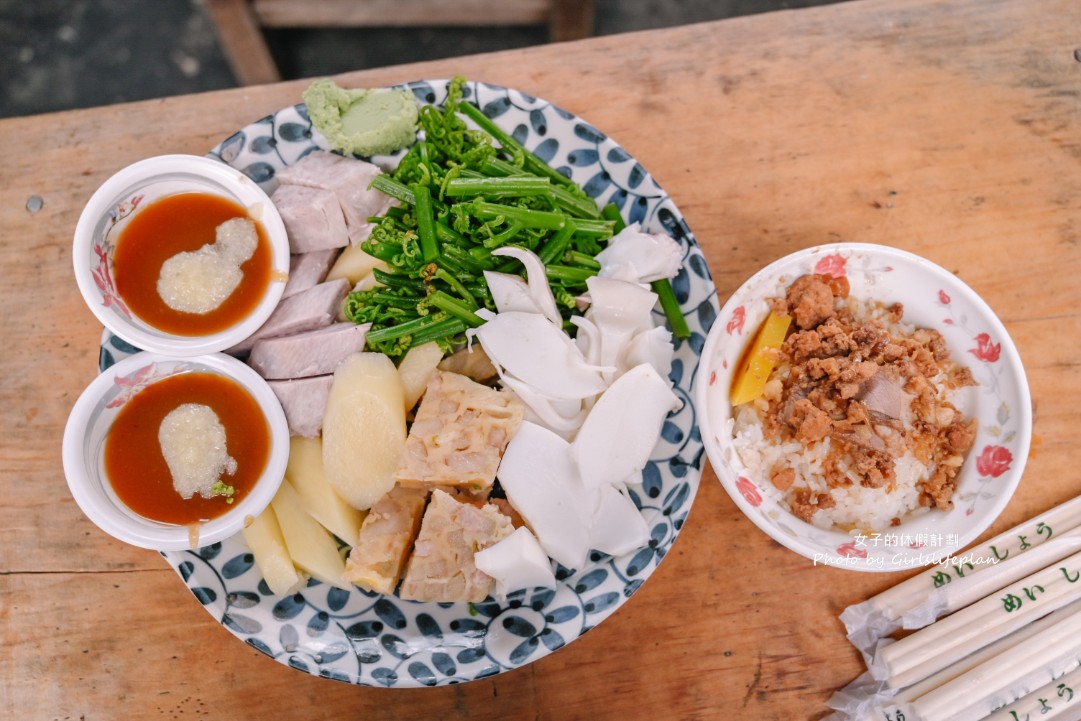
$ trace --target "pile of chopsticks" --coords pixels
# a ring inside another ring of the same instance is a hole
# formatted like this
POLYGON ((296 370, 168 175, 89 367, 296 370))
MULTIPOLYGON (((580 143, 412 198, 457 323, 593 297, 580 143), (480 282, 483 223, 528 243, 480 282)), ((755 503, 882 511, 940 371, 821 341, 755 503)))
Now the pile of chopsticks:
POLYGON ((1081 718, 1081 496, 1067 502, 945 562, 936 565, 865 602, 848 607, 841 615, 849 639, 864 655, 868 671, 832 696, 828 705, 835 710, 832 721, 1075 721, 1081 718))

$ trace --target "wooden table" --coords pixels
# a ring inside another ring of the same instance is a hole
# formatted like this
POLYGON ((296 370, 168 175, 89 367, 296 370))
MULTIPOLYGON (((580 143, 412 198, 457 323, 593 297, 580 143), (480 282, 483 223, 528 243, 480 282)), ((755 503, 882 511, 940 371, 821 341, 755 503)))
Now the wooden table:
MULTIPOLYGON (((0 476, 0 705, 14 719, 222 718, 391 719, 624 719, 644 714, 661 719, 812 719, 824 716, 827 696, 863 670, 836 617, 843 608, 899 581, 904 574, 865 574, 819 567, 777 545, 746 521, 707 469, 687 525, 659 571, 615 616, 563 650, 515 672, 459 686, 417 690, 360 688, 318 680, 275 663, 233 638, 203 610, 158 555, 116 543, 85 519, 67 492, 60 461, 61 430, 74 399, 95 374, 100 328, 77 293, 70 265, 71 234, 83 204, 106 177, 128 163, 162 152, 203 153, 240 126, 298 100, 306 82, 291 82, 0 122, 0 219, 4 281, 0 285, 3 446, 0 476)), ((703 246, 722 300, 759 267, 791 251, 827 241, 867 241, 912 250, 959 274, 998 312, 1022 352, 1036 409, 1032 458, 1018 492, 991 530, 998 532, 1081 492, 1076 431, 1081 422, 1081 113, 1081 5, 1073 0, 862 0, 833 6, 343 75, 343 85, 370 86, 456 74, 528 90, 592 121, 631 151, 671 193, 703 246)))

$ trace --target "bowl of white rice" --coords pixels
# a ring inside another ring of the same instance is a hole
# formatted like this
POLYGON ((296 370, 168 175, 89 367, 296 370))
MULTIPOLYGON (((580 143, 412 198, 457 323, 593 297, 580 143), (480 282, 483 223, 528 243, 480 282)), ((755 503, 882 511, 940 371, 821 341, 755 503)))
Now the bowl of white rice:
POLYGON ((1031 399, 1020 357, 1004 326, 985 302, 955 275, 916 255, 886 246, 846 243, 807 248, 776 261, 752 276, 724 305, 706 340, 696 381, 696 397, 705 449, 719 480, 742 511, 773 539, 817 564, 866 571, 896 571, 962 558, 962 550, 986 530, 1007 504, 1022 475, 1031 439, 1031 399), (763 351, 771 359, 751 394, 736 392, 747 375, 749 352, 768 317, 784 317, 783 345, 763 351), (848 337, 835 329, 844 325, 808 317, 787 294, 800 278, 827 296, 823 307, 860 330, 848 337), (892 350, 914 377, 887 366, 892 350), (828 375, 837 383, 827 391, 820 385, 828 375))
POLYGON ((62 442, 63 467, 70 492, 83 513, 104 532, 130 545, 159 551, 192 550, 224 540, 241 531, 267 508, 283 481, 291 440, 283 409, 267 383, 243 362, 222 353, 193 357, 175 357, 141 351, 112 365, 89 384, 70 411, 62 442))

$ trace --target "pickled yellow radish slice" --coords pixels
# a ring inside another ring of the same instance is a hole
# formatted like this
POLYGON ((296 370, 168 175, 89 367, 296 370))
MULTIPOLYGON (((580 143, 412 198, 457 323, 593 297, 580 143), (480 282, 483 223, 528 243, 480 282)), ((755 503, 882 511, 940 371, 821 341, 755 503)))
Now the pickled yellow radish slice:
POLYGON ((771 312, 756 334, 749 347, 742 358, 731 387, 730 400, 732 405, 736 406, 753 400, 762 395, 766 383, 774 367, 778 350, 784 342, 787 331, 791 323, 791 316, 781 313, 771 312))

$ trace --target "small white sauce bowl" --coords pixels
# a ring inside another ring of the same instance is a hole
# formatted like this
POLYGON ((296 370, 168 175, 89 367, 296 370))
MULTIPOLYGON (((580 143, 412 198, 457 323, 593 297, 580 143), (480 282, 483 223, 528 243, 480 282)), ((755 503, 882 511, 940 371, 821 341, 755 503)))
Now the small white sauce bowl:
POLYGON ((73 248, 73 264, 77 284, 87 305, 102 324, 116 335, 141 349, 176 356, 194 356, 228 349, 248 337, 264 323, 280 300, 289 268, 289 243, 284 224, 269 197, 256 183, 241 172, 218 160, 195 155, 164 155, 139 161, 119 171, 100 186, 87 203, 76 226, 73 248), (117 241, 128 222, 146 206, 160 198, 184 192, 211 193, 233 201, 246 209, 251 217, 263 225, 272 250, 272 277, 263 299, 248 316, 225 330, 210 335, 184 336, 164 332, 144 322, 130 312, 117 294, 113 278, 113 257, 117 241))
POLYGON ((1030 394, 1021 359, 1004 326, 984 301, 955 275, 919 256, 895 248, 861 243, 844 243, 807 248, 775 261, 749 278, 724 305, 707 337, 695 381, 696 402, 705 449, 716 475, 739 508, 762 530, 779 543, 820 565, 865 571, 899 571, 962 558, 962 550, 986 530, 1007 504, 1021 478, 1030 447, 1032 419, 1030 394), (799 276, 811 273, 848 277, 852 297, 904 304, 903 324, 934 329, 943 334, 953 360, 969 368, 978 386, 964 390, 965 414, 978 420, 977 437, 958 475, 952 511, 911 512, 900 524, 873 534, 824 529, 797 518, 782 502, 783 495, 769 480, 748 469, 733 444, 733 411, 728 397, 733 375, 746 347, 770 311, 766 298, 784 297, 787 286, 799 276))
POLYGON ((104 446, 111 427, 125 401, 148 385, 179 373, 196 372, 214 373, 235 381, 248 391, 258 404, 266 421, 270 435, 269 456, 265 469, 252 490, 224 514, 198 526, 198 547, 219 542, 239 532, 266 508, 280 487, 288 460, 289 432, 284 413, 272 390, 254 370, 236 359, 221 353, 189 358, 178 358, 143 351, 117 363, 95 378, 76 401, 66 424, 62 447, 63 466, 69 488, 76 502, 88 518, 105 532, 122 541, 138 547, 161 551, 191 549, 190 527, 155 521, 134 513, 117 496, 105 473, 104 446))

